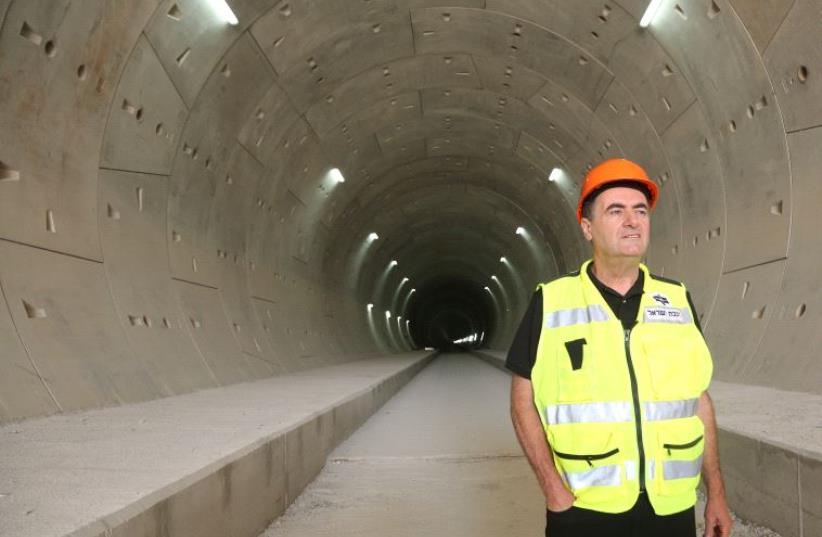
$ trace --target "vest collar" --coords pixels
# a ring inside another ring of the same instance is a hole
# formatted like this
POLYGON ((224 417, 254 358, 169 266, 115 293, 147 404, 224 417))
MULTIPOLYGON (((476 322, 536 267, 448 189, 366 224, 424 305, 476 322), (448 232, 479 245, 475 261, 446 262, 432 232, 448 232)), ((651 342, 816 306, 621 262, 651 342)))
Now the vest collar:
MULTIPOLYGON (((619 321, 592 280, 588 273, 588 267, 592 264, 593 260, 588 258, 581 266, 579 272, 579 277, 582 285, 583 295, 586 304, 591 305, 595 304, 600 306, 607 314, 610 321, 619 321)), ((646 295, 644 291, 647 287, 650 276, 649 270, 643 263, 639 263, 639 268, 642 272, 644 276, 643 281, 643 296, 646 295)), ((642 316, 643 306, 646 301, 644 296, 641 301, 636 320, 637 323, 641 322, 642 316)))

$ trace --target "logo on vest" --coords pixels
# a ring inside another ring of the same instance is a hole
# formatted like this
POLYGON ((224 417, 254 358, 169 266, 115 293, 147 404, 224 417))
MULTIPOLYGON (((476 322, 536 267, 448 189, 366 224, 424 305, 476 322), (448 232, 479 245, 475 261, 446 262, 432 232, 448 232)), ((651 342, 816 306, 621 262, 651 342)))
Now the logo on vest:
POLYGON ((649 307, 644 309, 644 322, 655 322, 685 324, 690 323, 690 317, 689 312, 685 309, 666 307, 649 307))
POLYGON ((655 293, 652 297, 657 303, 663 306, 668 306, 670 303, 669 299, 664 295, 660 293, 655 293))

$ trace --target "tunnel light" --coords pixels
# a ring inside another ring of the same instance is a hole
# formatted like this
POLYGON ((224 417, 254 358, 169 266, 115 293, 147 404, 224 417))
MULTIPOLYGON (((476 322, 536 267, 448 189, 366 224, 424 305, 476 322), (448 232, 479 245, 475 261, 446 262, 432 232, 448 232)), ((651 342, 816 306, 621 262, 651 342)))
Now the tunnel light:
POLYGON ((404 277, 401 282, 401 285, 404 284, 404 283, 409 281, 409 278, 408 277, 404 277))
POLYGON ((329 171, 329 173, 330 177, 337 183, 344 183, 345 179, 341 172, 338 168, 334 168, 329 171))
POLYGON ((406 327, 409 327, 410 323, 410 320, 406 320, 406 327))
POLYGON ((391 312, 388 310, 386 310, 385 313, 386 319, 390 319, 391 317, 391 312))
POLYGON ((525 234, 525 230, 524 228, 520 226, 521 227, 517 227, 515 232, 517 235, 524 236, 525 234))
POLYGON ((375 232, 371 232, 368 236, 367 238, 369 242, 372 242, 379 239, 379 235, 375 232))
POLYGON ((490 293, 491 293, 491 291, 489 287, 487 286, 485 286, 484 289, 486 291, 490 293))
POLYGON ((492 280, 499 281, 498 277, 496 275, 492 275, 491 278, 492 280))
POLYGON ((369 313, 371 312, 374 306, 374 304, 373 303, 369 303, 367 306, 367 309, 369 313))
POLYGON ((501 263, 507 263, 507 258, 503 256, 501 257, 499 258, 501 259, 499 259, 501 263))
POLYGON ((659 9, 662 3, 662 0, 651 0, 645 12, 640 21, 640 27, 647 28, 651 24, 659 9))
POLYGON ((389 268, 393 267, 398 265, 398 261, 396 260, 392 260, 389 264, 389 268))
POLYGON ((548 178, 550 182, 556 182, 561 178, 563 171, 559 168, 554 168, 551 172, 548 178))
POLYGON ((409 293, 409 296, 415 292, 416 292, 416 289, 414 288, 413 287, 409 293))
POLYGON ((230 7, 225 0, 208 0, 215 14, 227 23, 231 25, 237 25, 239 21, 230 7))

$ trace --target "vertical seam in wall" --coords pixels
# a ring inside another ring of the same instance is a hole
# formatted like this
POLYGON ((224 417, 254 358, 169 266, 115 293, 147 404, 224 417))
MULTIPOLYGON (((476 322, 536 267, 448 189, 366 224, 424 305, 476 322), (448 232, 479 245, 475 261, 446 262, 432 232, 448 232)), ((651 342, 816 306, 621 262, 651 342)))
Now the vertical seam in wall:
POLYGON ((291 432, 290 430, 283 435, 283 464, 284 486, 284 512, 291 503, 289 494, 290 488, 290 477, 288 455, 288 437, 291 432))
MULTIPOLYGON (((170 225, 169 203, 171 184, 171 178, 174 172, 176 162, 179 157, 179 152, 180 145, 184 143, 184 134, 191 115, 191 110, 185 100, 159 55, 149 36, 143 31, 140 35, 145 38, 152 52, 157 59, 180 100, 185 111, 185 119, 180 126, 179 136, 173 150, 173 154, 169 164, 168 186, 165 207, 166 216, 165 220, 166 226, 164 236, 165 245, 167 254, 168 274, 172 287, 177 287, 174 283, 172 261, 172 246, 169 240, 169 223, 170 225)), ((180 313, 185 313, 182 307, 182 300, 178 289, 174 289, 180 313)), ((197 346, 193 334, 189 334, 197 350, 208 367, 205 357, 202 352, 197 346)), ((212 371, 212 376, 217 380, 212 371)), ((217 386, 222 385, 218 381, 217 386)))
POLYGON ((243 33, 247 34, 252 42, 253 45, 264 61, 265 64, 270 68, 273 75, 274 80, 278 79, 280 75, 268 56, 265 52, 263 48, 261 43, 257 40, 255 36, 250 30, 251 26, 249 26, 243 33))
POLYGON ((10 1, 5 10, 0 15, 0 34, 4 35, 5 28, 8 15, 11 10, 12 1, 11 3, 10 1))
MULTIPOLYGON (((605 65, 605 74, 610 75, 610 81, 593 104, 594 106, 590 108, 591 114, 591 123, 588 124, 588 131, 586 134, 586 139, 589 139, 593 124, 597 118, 596 114, 596 110, 598 110, 612 86, 617 79, 615 75, 609 71, 605 65)), ((617 138, 604 122, 601 122, 608 133, 614 138, 617 138)))
POLYGON ((412 11, 410 8, 408 11, 408 16, 411 33, 412 58, 417 56, 416 45, 416 37, 414 29, 413 20, 413 16, 412 11))
MULTIPOLYGON (((180 132, 174 151, 175 158, 179 152, 178 148, 183 142, 183 136, 184 130, 191 112, 191 108, 186 102, 184 97, 167 68, 148 34, 144 31, 139 35, 145 38, 148 45, 178 96, 186 112, 186 121, 181 125, 180 132)), ((173 174, 175 160, 173 157, 169 169, 170 170, 169 177, 173 174)), ((125 64, 127 65, 130 59, 131 55, 125 64)), ((120 83, 119 79, 117 86, 119 89, 120 83)), ((112 108, 115 106, 112 101, 112 108)))
MULTIPOLYGON (((786 20, 796 7, 797 2, 794 0, 789 8, 785 12, 785 14, 782 19, 776 27, 773 33, 769 38, 767 43, 763 45, 762 51, 759 56, 763 58, 763 64, 764 62, 764 56, 773 42, 779 32, 782 28, 786 20)), ((732 6, 731 8, 737 16, 736 11, 732 6)))
POLYGON ((804 537, 803 518, 803 503, 802 498, 801 475, 801 456, 797 455, 796 459, 797 463, 797 509, 798 519, 799 537, 804 537))
MULTIPOLYGON (((247 33, 254 46, 264 59, 264 63, 270 68, 273 74, 271 87, 269 87, 266 93, 258 102, 262 102, 273 87, 277 87, 281 92, 287 103, 294 112, 298 119, 303 119, 309 128, 315 135, 319 142, 320 138, 313 126, 308 120, 304 112, 301 112, 293 101, 291 96, 279 82, 281 76, 264 50, 261 43, 259 42, 249 28, 243 33, 247 33)), ((286 131, 283 136, 287 135, 289 131, 286 131)), ((307 112, 311 107, 308 107, 305 112, 307 112)), ((294 126, 295 121, 289 128, 294 126)))
POLYGON ((62 413, 64 409, 59 402, 48 384, 43 377, 32 357, 29 349, 22 337, 21 337, 11 310, 11 308, 5 293, 2 288, 2 282, 0 282, 0 294, 2 297, 8 311, 10 320, 14 329, 16 335, 21 344, 32 367, 54 403, 58 411, 62 413))

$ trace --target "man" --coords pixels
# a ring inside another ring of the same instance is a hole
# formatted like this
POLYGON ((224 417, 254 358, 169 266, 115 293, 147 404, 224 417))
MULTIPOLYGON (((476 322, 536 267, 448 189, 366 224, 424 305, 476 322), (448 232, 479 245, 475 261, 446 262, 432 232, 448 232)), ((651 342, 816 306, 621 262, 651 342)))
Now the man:
POLYGON ((512 371, 511 412, 516 433, 547 500, 546 537, 695 537, 694 505, 701 472, 707 491, 705 537, 728 537, 732 525, 719 466, 713 405, 707 391, 713 364, 689 295, 681 283, 651 274, 640 261, 646 251, 650 234, 650 212, 658 199, 658 189, 640 166, 623 158, 605 161, 586 174, 576 212, 584 236, 592 245, 593 259, 585 262, 578 271, 539 286, 509 350, 506 366, 512 371))

